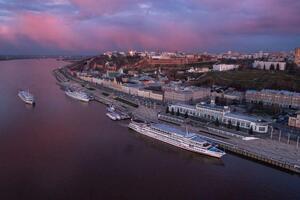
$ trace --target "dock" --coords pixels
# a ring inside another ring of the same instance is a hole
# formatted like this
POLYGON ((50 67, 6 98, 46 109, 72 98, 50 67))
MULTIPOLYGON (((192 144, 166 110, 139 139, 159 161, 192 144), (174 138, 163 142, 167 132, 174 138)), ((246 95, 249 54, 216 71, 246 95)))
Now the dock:
MULTIPOLYGON (((192 126, 188 126, 191 131, 198 134, 205 139, 217 145, 227 151, 247 158, 253 160, 261 162, 265 164, 285 170, 295 173, 300 174, 300 150, 295 146, 290 145, 285 143, 281 143, 275 140, 272 140, 268 138, 252 137, 239 135, 230 132, 212 128, 207 126, 200 126, 196 127, 192 126)), ((186 127, 187 121, 185 121, 176 117, 165 115, 159 115, 159 119, 165 122, 175 124, 182 127, 184 130, 186 127)))
POLYGON ((124 114, 128 118, 132 116, 151 122, 157 122, 162 121, 165 123, 170 123, 185 129, 186 124, 190 125, 189 129, 200 136, 224 149, 224 150, 244 157, 253 160, 293 173, 300 174, 300 148, 284 143, 273 140, 269 138, 255 138, 243 135, 236 134, 233 132, 226 131, 210 127, 204 124, 203 125, 188 123, 188 120, 169 115, 159 114, 162 110, 161 108, 151 108, 141 105, 131 105, 126 102, 126 98, 124 101, 117 97, 112 95, 113 91, 109 92, 109 89, 105 90, 99 86, 89 85, 89 87, 94 87, 96 90, 90 91, 84 87, 87 83, 72 76, 66 72, 68 70, 58 69, 53 71, 53 73, 61 87, 69 86, 71 84, 76 84, 85 89, 93 96, 95 101, 108 105, 114 105, 117 111, 124 114))

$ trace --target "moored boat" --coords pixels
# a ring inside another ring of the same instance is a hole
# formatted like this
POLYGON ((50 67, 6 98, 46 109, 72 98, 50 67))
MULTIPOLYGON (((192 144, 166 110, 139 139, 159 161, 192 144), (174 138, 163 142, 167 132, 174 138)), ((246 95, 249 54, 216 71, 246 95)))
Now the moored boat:
POLYGON ((20 90, 18 93, 19 98, 25 102, 27 104, 29 104, 34 105, 35 103, 35 99, 33 95, 28 91, 20 90))
POLYGON ((149 124, 139 121, 132 120, 128 127, 133 130, 139 133, 169 144, 186 150, 217 158, 220 158, 225 155, 225 152, 219 149, 215 146, 209 142, 205 140, 197 134, 193 133, 185 132, 179 129, 163 124, 149 124))
POLYGON ((110 119, 115 121, 118 120, 119 120, 119 119, 115 113, 109 112, 105 114, 110 118, 110 119))
POLYGON ((73 91, 67 90, 69 91, 65 91, 65 94, 68 96, 73 98, 84 102, 88 102, 90 101, 90 97, 84 92, 80 91, 73 91))

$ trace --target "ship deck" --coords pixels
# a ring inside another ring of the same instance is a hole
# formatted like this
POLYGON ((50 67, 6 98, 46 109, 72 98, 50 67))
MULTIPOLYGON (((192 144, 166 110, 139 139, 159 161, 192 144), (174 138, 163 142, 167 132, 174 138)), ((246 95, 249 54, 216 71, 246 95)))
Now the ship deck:
POLYGON ((152 124, 151 127, 158 129, 163 130, 170 133, 173 133, 180 136, 191 140, 199 143, 209 143, 201 138, 201 137, 194 133, 188 133, 179 129, 169 126, 165 124, 152 124))

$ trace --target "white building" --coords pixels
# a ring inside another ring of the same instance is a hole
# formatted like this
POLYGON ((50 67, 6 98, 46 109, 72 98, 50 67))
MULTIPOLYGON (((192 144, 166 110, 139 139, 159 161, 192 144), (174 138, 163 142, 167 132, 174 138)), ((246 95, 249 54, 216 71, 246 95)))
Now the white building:
POLYGON ((239 65, 229 64, 216 64, 214 65, 213 66, 213 71, 227 71, 235 69, 238 69, 239 67, 239 65))
POLYGON ((265 70, 271 70, 273 67, 273 70, 277 70, 284 71, 286 68, 286 63, 284 62, 279 62, 263 61, 254 61, 253 66, 253 68, 265 70))
POLYGON ((192 67, 186 72, 193 73, 202 73, 209 72, 210 71, 208 67, 200 68, 196 68, 192 67))
POLYGON ((183 115, 187 114, 186 113, 190 116, 197 118, 201 118, 210 121, 217 121, 217 120, 221 123, 226 124, 230 124, 233 126, 238 126, 241 128, 248 129, 248 130, 252 128, 253 132, 262 133, 267 133, 268 131, 268 123, 265 122, 258 118, 242 114, 233 113, 232 114, 230 110, 226 105, 225 107, 217 106, 213 104, 207 104, 201 103, 194 106, 193 106, 182 104, 174 104, 169 106, 169 111, 178 112, 183 115))

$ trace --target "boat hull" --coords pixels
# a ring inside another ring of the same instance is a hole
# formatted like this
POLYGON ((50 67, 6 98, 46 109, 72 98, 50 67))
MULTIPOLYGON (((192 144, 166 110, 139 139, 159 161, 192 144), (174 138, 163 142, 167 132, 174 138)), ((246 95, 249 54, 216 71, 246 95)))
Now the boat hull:
POLYGON ((175 146, 182 149, 193 152, 212 157, 220 159, 226 153, 217 153, 210 151, 209 150, 194 146, 192 146, 184 142, 180 142, 177 140, 171 139, 158 134, 155 134, 148 130, 147 129, 132 125, 133 124, 129 124, 129 128, 139 133, 140 134, 147 136, 160 141, 166 143, 170 145, 175 146))
POLYGON ((33 100, 28 100, 25 98, 20 94, 18 94, 18 96, 21 100, 27 104, 32 105, 36 104, 35 103, 35 101, 33 100))
POLYGON ((106 113, 106 117, 107 115, 111 120, 116 121, 119 119, 115 116, 111 114, 113 113, 106 113))

